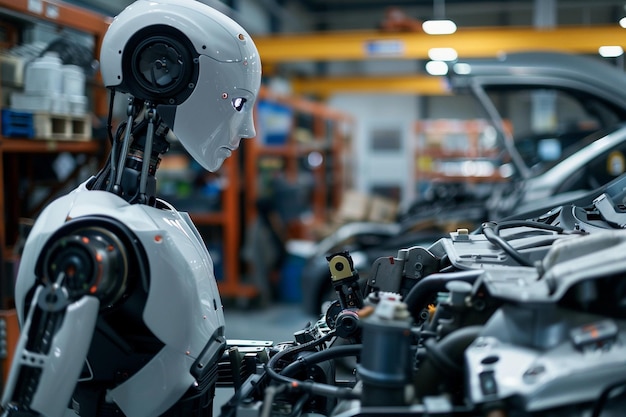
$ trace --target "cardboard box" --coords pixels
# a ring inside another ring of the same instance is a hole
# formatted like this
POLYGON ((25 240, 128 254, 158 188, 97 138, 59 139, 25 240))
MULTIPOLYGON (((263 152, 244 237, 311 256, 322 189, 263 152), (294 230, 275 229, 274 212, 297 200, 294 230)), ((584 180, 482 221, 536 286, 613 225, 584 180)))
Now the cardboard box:
POLYGON ((397 214, 398 208, 398 204, 394 200, 379 196, 370 196, 368 220, 374 222, 392 222, 396 221, 397 214))
POLYGON ((340 206, 339 206, 335 221, 341 223, 353 221, 363 221, 367 220, 370 207, 370 197, 366 194, 353 190, 347 190, 343 195, 340 206))

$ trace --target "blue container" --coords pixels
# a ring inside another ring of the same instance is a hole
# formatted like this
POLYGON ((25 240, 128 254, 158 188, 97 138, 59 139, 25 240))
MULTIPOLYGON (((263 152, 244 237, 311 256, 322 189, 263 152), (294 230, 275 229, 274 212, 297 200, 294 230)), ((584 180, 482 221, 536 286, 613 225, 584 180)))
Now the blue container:
POLYGON ((302 273, 305 263, 305 259, 297 255, 289 254, 286 258, 281 270, 279 285, 279 300, 288 303, 298 303, 302 301, 302 292, 301 281, 302 273))
POLYGON ((33 113, 23 112, 19 112, 8 109, 2 109, 2 135, 6 137, 15 137, 32 138, 35 136, 34 121, 33 113))
POLYGON ((263 100, 258 103, 257 111, 259 124, 259 131, 260 141, 267 145, 284 145, 287 141, 292 125, 293 112, 290 108, 282 104, 263 100))

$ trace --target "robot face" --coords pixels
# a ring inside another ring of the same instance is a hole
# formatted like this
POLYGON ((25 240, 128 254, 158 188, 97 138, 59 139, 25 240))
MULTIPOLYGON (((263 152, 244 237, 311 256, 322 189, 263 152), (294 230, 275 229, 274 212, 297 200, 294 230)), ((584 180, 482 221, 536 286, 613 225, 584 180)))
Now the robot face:
POLYGON ((206 169, 212 171, 218 170, 222 163, 239 145, 240 139, 253 137, 255 133, 252 112, 261 81, 261 64, 256 46, 246 31, 230 18, 196 0, 138 0, 116 17, 104 37, 101 52, 101 70, 105 86, 157 104, 157 110, 187 151, 206 169))
POLYGON ((217 62, 206 56, 200 56, 200 70, 198 86, 187 100, 177 108, 174 123, 171 128, 189 153, 207 170, 214 171, 218 169, 226 158, 239 147, 241 138, 251 138, 255 136, 253 112, 258 86, 248 82, 256 78, 246 74, 250 71, 258 71, 258 60, 226 63, 217 62), (196 136, 197 140, 187 141, 182 138, 196 136), (201 126, 198 132, 194 131, 200 122, 201 126))

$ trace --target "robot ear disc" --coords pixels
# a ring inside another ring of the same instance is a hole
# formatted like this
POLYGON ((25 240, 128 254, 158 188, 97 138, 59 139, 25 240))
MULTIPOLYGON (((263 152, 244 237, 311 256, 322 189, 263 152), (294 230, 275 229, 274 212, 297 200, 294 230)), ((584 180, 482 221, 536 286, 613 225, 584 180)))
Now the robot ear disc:
POLYGON ((140 53, 139 70, 150 87, 155 89, 162 88, 167 88, 178 81, 182 71, 182 62, 179 53, 172 47, 164 43, 157 43, 143 49, 140 53))
POLYGON ((183 101, 190 95, 198 75, 198 62, 194 59, 197 55, 190 41, 176 29, 159 25, 147 27, 136 33, 126 45, 124 55, 125 68, 124 83, 130 94, 137 98, 152 100, 158 103, 177 104, 183 101))
POLYGON ((192 59, 190 54, 183 45, 175 39, 162 36, 155 36, 144 39, 132 53, 132 61, 133 79, 137 82, 139 87, 149 93, 161 96, 175 96, 187 87, 192 70, 192 59))

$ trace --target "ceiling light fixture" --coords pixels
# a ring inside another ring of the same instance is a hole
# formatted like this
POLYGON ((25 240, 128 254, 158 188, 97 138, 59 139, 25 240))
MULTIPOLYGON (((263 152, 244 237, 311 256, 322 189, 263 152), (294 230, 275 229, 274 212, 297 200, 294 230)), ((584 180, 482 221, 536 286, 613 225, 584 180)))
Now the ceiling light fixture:
POLYGON ((456 32, 457 26, 453 21, 445 18, 445 0, 433 0, 433 10, 435 19, 424 21, 422 24, 422 28, 424 32, 430 35, 438 35, 451 34, 456 32))
POLYGON ((606 45, 608 46, 601 46, 598 51, 601 56, 605 58, 612 58, 621 56, 624 52, 623 48, 620 46, 610 46, 606 45))
POLYGON ((425 69, 429 75, 439 76, 446 75, 448 72, 448 65, 446 62, 440 61, 430 61, 425 64, 425 69))
POLYGON ((440 35, 451 34, 456 32, 456 25, 453 21, 449 20, 429 20, 422 23, 422 28, 426 34, 433 35, 440 35))
POLYGON ((434 61, 455 61, 458 57, 457 51, 453 48, 445 47, 440 48, 433 48, 429 49, 428 54, 429 58, 434 61))

